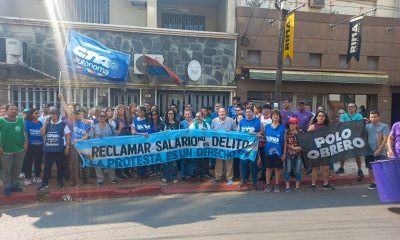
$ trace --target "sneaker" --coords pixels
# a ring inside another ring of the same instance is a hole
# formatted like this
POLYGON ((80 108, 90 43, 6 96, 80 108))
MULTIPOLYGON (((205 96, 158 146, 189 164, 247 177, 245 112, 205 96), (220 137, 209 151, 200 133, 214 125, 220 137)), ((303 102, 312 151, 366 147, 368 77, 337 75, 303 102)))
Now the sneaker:
POLYGON ((229 179, 227 182, 227 185, 233 185, 234 181, 233 183, 233 180, 229 179))
POLYGON ((376 184, 375 183, 371 183, 368 188, 370 190, 375 190, 376 188, 376 184))
POLYGON ((329 183, 323 186, 324 191, 325 190, 335 190, 335 188, 331 185, 329 183))
POLYGON ((257 189, 257 185, 258 184, 254 183, 252 185, 251 191, 252 190, 256 191, 257 189))
POLYGON ((167 182, 167 179, 166 178, 162 178, 163 183, 164 182, 167 182))
POLYGON ((246 183, 246 181, 242 180, 241 180, 238 186, 241 187, 243 187, 246 183))
POLYGON ((296 188, 297 193, 298 192, 301 192, 302 191, 301 188, 296 188))
POLYGON ((279 186, 275 185, 274 189, 274 193, 279 193, 280 191, 280 190, 279 186))
POLYGON ((344 168, 340 167, 335 173, 336 174, 344 174, 344 168))
POLYGON ((312 169, 308 169, 310 170, 307 170, 306 175, 308 176, 312 174, 312 169))
POLYGON ((364 176, 363 172, 360 168, 357 173, 357 175, 361 178, 365 177, 364 176))
POLYGON ((178 183, 178 180, 176 179, 172 181, 174 182, 172 183, 178 183))
POLYGON ((219 184, 220 182, 220 180, 216 178, 212 180, 212 184, 219 184))
POLYGON ((115 178, 114 180, 111 180, 110 183, 115 184, 119 183, 118 182, 115 178))
POLYGON ((32 184, 32 180, 28 178, 25 178, 24 183, 25 186, 31 185, 32 184))
POLYGON ((97 186, 100 187, 101 187, 105 184, 102 182, 97 182, 97 186))
POLYGON ((64 186, 64 184, 62 183, 58 183, 57 186, 57 188, 63 188, 64 186))
POLYGON ((34 183, 41 184, 42 183, 42 179, 39 177, 34 177, 33 180, 34 183))
POLYGON ((312 184, 310 187, 312 191, 315 191, 316 189, 316 185, 312 184))
POLYGON ((25 174, 24 173, 20 173, 19 176, 19 178, 25 178, 25 174))
POLYGON ((43 184, 39 186, 38 190, 41 191, 45 190, 49 188, 48 184, 43 184))
POLYGON ((284 189, 286 190, 284 191, 288 193, 292 191, 291 190, 290 188, 286 188, 288 189, 284 189))
POLYGON ((271 186, 268 184, 265 189, 264 192, 270 193, 272 190, 271 186))
POLYGON ((11 188, 4 188, 4 196, 7 197, 11 197, 12 196, 12 192, 11 188))

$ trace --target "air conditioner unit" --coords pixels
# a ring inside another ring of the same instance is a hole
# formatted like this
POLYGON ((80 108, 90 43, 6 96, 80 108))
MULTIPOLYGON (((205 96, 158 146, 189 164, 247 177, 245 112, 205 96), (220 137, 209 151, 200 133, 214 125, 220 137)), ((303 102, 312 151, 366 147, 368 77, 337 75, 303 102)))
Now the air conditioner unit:
MULTIPOLYGON (((143 74, 147 71, 145 69, 144 58, 144 54, 138 54, 134 54, 134 73, 137 74, 143 74)), ((145 55, 150 57, 156 60, 162 64, 163 64, 164 60, 163 55, 149 54, 145 54, 145 55)))
POLYGON ((321 8, 325 7, 325 1, 323 0, 309 0, 309 7, 312 8, 321 8))
POLYGON ((11 64, 16 64, 17 62, 21 62, 26 63, 27 61, 27 44, 24 42, 18 39, 14 38, 0 38, 0 62, 11 64))
POLYGON ((147 3, 147 0, 127 0, 133 5, 144 5, 144 7, 147 3))

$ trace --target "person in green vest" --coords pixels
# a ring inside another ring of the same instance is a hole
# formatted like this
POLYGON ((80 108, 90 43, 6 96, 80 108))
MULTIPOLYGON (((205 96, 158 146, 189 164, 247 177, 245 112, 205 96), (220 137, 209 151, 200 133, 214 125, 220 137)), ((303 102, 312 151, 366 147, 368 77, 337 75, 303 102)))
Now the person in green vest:
POLYGON ((24 125, 24 119, 18 116, 18 111, 17 106, 11 104, 6 106, 7 117, 0 118, 0 134, 1 138, 0 153, 2 156, 3 178, 4 190, 4 195, 9 198, 12 194, 12 192, 22 192, 22 188, 17 182, 18 177, 23 161, 28 144, 27 137, 24 125))

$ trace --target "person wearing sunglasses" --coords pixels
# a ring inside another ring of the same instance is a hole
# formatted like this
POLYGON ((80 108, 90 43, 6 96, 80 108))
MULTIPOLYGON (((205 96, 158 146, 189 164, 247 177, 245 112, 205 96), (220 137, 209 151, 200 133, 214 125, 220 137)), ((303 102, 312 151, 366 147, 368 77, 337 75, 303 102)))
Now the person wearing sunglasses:
MULTIPOLYGON (((88 133, 84 138, 85 139, 91 139, 107 137, 115 136, 116 134, 116 130, 108 121, 107 111, 101 111, 99 114, 98 123, 94 124, 91 129, 88 133)), ((104 184, 104 177, 103 170, 101 167, 95 167, 95 171, 97 180, 97 186, 101 188, 104 184)), ((115 184, 117 183, 117 179, 118 179, 115 175, 115 170, 113 169, 104 169, 107 172, 110 179, 110 183, 115 184)))

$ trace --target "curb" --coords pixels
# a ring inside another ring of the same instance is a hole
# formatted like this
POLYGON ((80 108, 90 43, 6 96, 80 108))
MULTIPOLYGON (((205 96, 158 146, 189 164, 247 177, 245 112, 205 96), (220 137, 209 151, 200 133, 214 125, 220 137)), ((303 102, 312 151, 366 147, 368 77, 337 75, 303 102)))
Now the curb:
MULTIPOLYGON (((251 190, 251 183, 239 188, 237 184, 231 185, 226 185, 225 183, 217 184, 208 183, 198 184, 171 184, 167 185, 155 184, 137 187, 106 186, 101 188, 94 186, 91 188, 73 188, 51 189, 51 191, 37 192, 29 192, 15 193, 10 197, 0 196, 0 205, 25 204, 43 202, 77 201, 103 199, 129 197, 150 196, 178 194, 197 193, 217 192, 240 191, 246 191, 251 190)), ((364 184, 369 183, 369 177, 365 177, 361 179, 354 176, 336 176, 329 181, 332 185, 340 186, 358 184, 364 184)), ((302 187, 311 185, 311 178, 303 179, 301 183, 302 187)), ((258 189, 260 190, 264 188, 265 184, 258 182, 258 189)), ((317 185, 322 185, 323 183, 322 179, 317 179, 317 185)), ((293 180, 290 185, 294 184, 293 180)), ((280 186, 283 186, 283 181, 280 186)))

